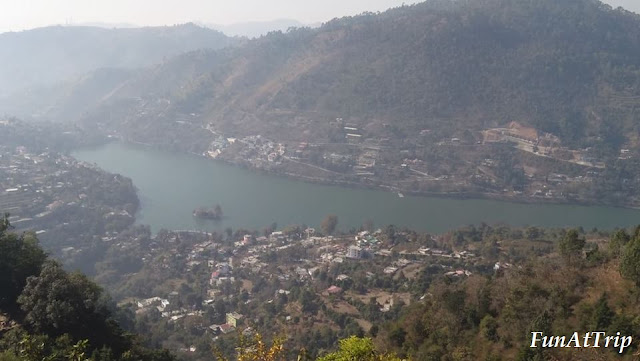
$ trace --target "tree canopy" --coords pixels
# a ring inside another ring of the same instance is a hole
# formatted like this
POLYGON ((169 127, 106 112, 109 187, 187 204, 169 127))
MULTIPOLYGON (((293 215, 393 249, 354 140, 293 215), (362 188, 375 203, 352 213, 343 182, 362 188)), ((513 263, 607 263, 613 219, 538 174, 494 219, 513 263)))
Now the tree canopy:
POLYGON ((9 231, 11 227, 6 214, 0 221, 0 312, 15 320, 22 320, 20 327, 13 328, 0 339, 0 360, 5 361, 143 361, 171 361, 175 358, 165 350, 151 350, 144 347, 132 336, 123 331, 114 318, 113 309, 108 297, 98 285, 82 274, 66 272, 59 263, 49 259, 39 245, 35 235, 28 233, 18 235, 9 231))
POLYGON ((400 359, 394 355, 381 353, 377 352, 374 347, 372 339, 368 338, 361 338, 354 336, 339 341, 339 347, 338 351, 331 353, 317 359, 317 361, 351 361, 355 360, 362 361, 400 361, 400 359))
POLYGON ((323 232, 324 233, 328 235, 333 234, 337 226, 338 222, 338 218, 336 215, 330 214, 332 215, 327 215, 323 220, 321 224, 321 228, 323 232))
POLYGON ((640 288, 640 237, 635 236, 631 241, 627 243, 622 254, 620 266, 620 272, 622 276, 628 279, 634 281, 640 288))
POLYGON ((8 309, 13 310, 17 308, 16 300, 26 283, 27 277, 38 274, 43 263, 47 257, 44 251, 39 247, 37 238, 33 234, 29 233, 18 235, 14 233, 9 233, 10 227, 7 214, 0 221, 0 291, 0 309, 8 309))
POLYGON ((581 256, 584 247, 586 242, 584 238, 580 237, 578 230, 574 229, 568 231, 564 237, 560 240, 559 245, 559 251, 561 256, 570 262, 575 260, 581 256))

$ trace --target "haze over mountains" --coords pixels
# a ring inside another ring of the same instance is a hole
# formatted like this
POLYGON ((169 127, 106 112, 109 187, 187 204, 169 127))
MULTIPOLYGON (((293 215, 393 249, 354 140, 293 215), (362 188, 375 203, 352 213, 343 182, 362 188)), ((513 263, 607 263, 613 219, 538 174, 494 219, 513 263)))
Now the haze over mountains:
MULTIPOLYGON (((57 87, 50 94, 40 93, 31 101, 12 111, 52 117, 73 113, 60 108, 75 107, 80 96, 92 122, 101 121, 105 110, 117 111, 121 124, 133 122, 133 115, 143 110, 129 99, 169 99, 171 104, 162 114, 198 114, 197 121, 211 122, 228 131, 247 129, 280 129, 296 117, 352 117, 389 122, 407 131, 446 126, 451 129, 483 129, 516 119, 574 143, 604 141, 616 146, 625 141, 623 135, 635 129, 637 123, 627 100, 636 96, 640 58, 640 19, 638 15, 589 0, 523 2, 502 0, 484 0, 469 2, 435 1, 394 9, 378 15, 371 14, 334 20, 317 29, 301 29, 253 40, 242 46, 219 51, 207 50, 180 55, 139 73, 119 73, 122 78, 90 75, 68 86, 62 95, 57 87), (85 87, 99 90, 92 99, 86 91, 76 91, 85 87), (46 109, 59 109, 49 115, 46 109)), ((100 66, 129 67, 155 62, 172 49, 153 41, 144 42, 161 47, 129 54, 112 49, 110 53, 87 51, 87 55, 65 63, 78 45, 88 42, 99 49, 106 40, 96 41, 104 32, 96 30, 53 28, 26 33, 22 36, 70 36, 69 32, 84 32, 79 40, 60 42, 72 48, 48 67, 60 66, 59 76, 97 66, 91 59, 102 59, 100 66)), ((190 47, 222 47, 233 42, 218 33, 189 25, 163 29, 167 36, 173 36, 174 52, 190 47)), ((39 56, 19 62, 22 56, 4 57, 4 84, 14 84, 20 76, 27 77, 35 72, 22 73, 8 69, 32 69, 46 66, 39 56)), ((147 117, 135 121, 160 126, 162 117, 153 117, 154 109, 144 109, 147 117)), ((120 31, 144 36, 155 29, 120 31)))
MULTIPOLYGON (((268 21, 254 21, 240 22, 228 24, 223 24, 196 22, 200 26, 212 29, 217 30, 228 36, 232 37, 236 36, 252 38, 261 36, 273 31, 285 31, 292 27, 306 27, 304 26, 317 27, 321 23, 313 24, 306 24, 294 19, 276 19, 268 21)), ((122 28, 136 28, 141 27, 136 25, 127 23, 97 23, 88 23, 70 24, 70 26, 98 27, 107 29, 122 28)))
POLYGON ((84 75, 99 68, 135 69, 151 65, 178 54, 202 48, 216 49, 230 45, 235 42, 217 31, 189 24, 179 26, 161 27, 107 29, 94 27, 68 26, 55 26, 19 32, 0 33, 0 94, 6 94, 12 91, 43 85, 50 85, 84 75))
POLYGON ((320 24, 305 24, 299 21, 291 19, 278 19, 270 21, 260 21, 236 23, 227 25, 213 24, 206 24, 207 27, 220 31, 229 36, 243 36, 251 38, 262 36, 272 31, 286 31, 292 27, 301 27, 310 26, 314 27, 320 24))
POLYGON ((634 108, 640 68, 640 16, 593 0, 535 1, 484 0, 463 2, 433 1, 377 13, 333 20, 316 29, 303 28, 262 37, 233 48, 228 46, 239 42, 217 32, 189 24, 175 27, 107 30, 103 29, 57 27, 0 35, 1 52, 0 77, 3 92, 40 83, 56 84, 19 93, 0 101, 0 112, 21 117, 73 121, 83 119, 90 124, 111 123, 104 127, 125 135, 136 128, 154 128, 156 133, 182 134, 173 124, 174 118, 188 117, 196 126, 210 124, 223 131, 242 134, 250 130, 273 136, 286 129, 293 131, 290 137, 306 140, 305 132, 313 131, 317 137, 328 137, 329 127, 319 119, 350 118, 358 125, 391 123, 401 133, 429 129, 442 130, 450 136, 457 131, 487 129, 515 120, 560 137, 568 145, 594 147, 616 153, 622 144, 637 145, 637 123, 634 108), (197 49, 201 50, 172 57, 171 55, 197 49), (168 106, 152 106, 162 99, 168 106))
POLYGON ((430 0, 423 3, 332 20, 317 27, 296 27, 290 20, 247 24, 223 30, 253 38, 233 36, 195 24, 148 28, 52 27, 0 35, 0 210, 12 212, 0 218, 0 360, 60 359, 173 361, 223 359, 219 355, 262 353, 275 335, 289 335, 258 359, 276 359, 278 349, 288 358, 324 361, 338 359, 420 360, 577 359, 630 359, 638 354, 629 336, 628 350, 531 349, 531 329, 561 336, 567 330, 605 330, 607 334, 640 336, 640 229, 610 233, 605 228, 630 226, 640 215, 640 15, 593 0, 430 0), (65 273, 78 267, 114 294, 113 304, 85 275, 65 273), (339 342, 340 348, 358 350, 359 356, 327 354, 339 342), (51 263, 37 244, 36 234, 61 264, 51 263), (440 235, 443 227, 479 223, 440 235), (375 355, 374 345, 401 357, 375 355), (218 167, 210 159, 253 170, 218 167), (256 341, 235 340, 234 330, 256 341), (304 185, 289 178, 333 186, 304 185), (558 225, 580 229, 542 229, 558 225))

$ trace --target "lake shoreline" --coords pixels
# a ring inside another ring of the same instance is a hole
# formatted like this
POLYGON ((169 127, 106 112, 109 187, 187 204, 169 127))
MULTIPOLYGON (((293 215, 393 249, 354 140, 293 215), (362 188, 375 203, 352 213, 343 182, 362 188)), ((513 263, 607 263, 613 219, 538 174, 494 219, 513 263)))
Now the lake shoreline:
MULTIPOLYGON (((275 171, 249 166, 245 163, 223 159, 215 159, 203 154, 199 154, 188 152, 183 154, 187 154, 214 162, 237 167, 260 174, 270 175, 303 182, 311 184, 317 184, 342 187, 353 189, 360 189, 386 191, 394 193, 402 192, 405 196, 422 197, 430 197, 446 199, 465 200, 490 200, 520 204, 536 204, 559 205, 593 207, 610 207, 635 210, 640 210, 640 205, 624 205, 584 200, 549 198, 526 196, 517 197, 509 195, 481 192, 418 192, 389 185, 384 184, 376 185, 370 185, 362 183, 345 181, 332 180, 325 178, 312 177, 288 172, 283 172, 275 171)), ((157 148, 151 145, 144 145, 153 148, 157 148)))
POLYGON ((275 171, 251 166, 244 162, 210 157, 205 154, 199 154, 194 152, 178 151, 157 145, 119 138, 110 138, 103 142, 94 144, 93 147, 101 146, 116 142, 149 149, 172 153, 178 155, 186 155, 205 159, 214 163, 229 165, 260 174, 264 174, 307 183, 340 187, 352 189, 388 191, 394 193, 402 193, 406 196, 461 200, 489 200, 519 204, 559 205, 589 207, 609 207, 634 210, 640 210, 640 205, 624 204, 613 204, 588 200, 549 198, 526 196, 518 196, 481 192, 419 192, 384 184, 367 184, 359 182, 342 181, 325 178, 314 177, 288 172, 275 171))
POLYGON ((133 180, 142 204, 135 217, 138 224, 149 224, 154 229, 188 229, 212 231, 223 231, 226 227, 259 229, 275 222, 281 225, 300 225, 317 226, 327 214, 335 214, 340 218, 340 229, 356 229, 369 220, 380 226, 391 224, 421 231, 439 233, 471 224, 507 224, 513 226, 568 227, 587 226, 608 229, 635 225, 640 217, 638 209, 574 202, 553 202, 549 200, 513 198, 491 194, 413 193, 382 185, 366 185, 280 173, 236 164, 191 153, 169 151, 144 145, 116 141, 99 146, 75 150, 72 155, 78 160, 92 163, 109 172, 121 174, 133 180), (216 223, 195 223, 192 210, 204 204, 221 204, 227 217, 216 223), (398 197, 401 191, 407 197, 398 197))

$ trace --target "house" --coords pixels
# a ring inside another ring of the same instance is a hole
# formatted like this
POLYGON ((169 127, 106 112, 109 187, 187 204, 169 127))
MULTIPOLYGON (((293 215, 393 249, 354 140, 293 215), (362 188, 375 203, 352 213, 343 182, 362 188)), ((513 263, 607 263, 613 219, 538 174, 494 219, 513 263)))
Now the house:
POLYGON ((162 308, 166 308, 170 303, 168 300, 157 297, 154 297, 146 299, 137 302, 137 307, 142 308, 148 307, 154 305, 158 305, 162 308))
POLYGON ((277 240, 281 240, 285 239, 284 233, 281 231, 275 231, 271 233, 270 237, 271 241, 277 240))
POLYGON ((236 325, 242 320, 244 316, 236 312, 231 312, 233 313, 228 313, 226 314, 226 318, 227 324, 233 326, 234 328, 238 326, 236 325))
POLYGON ((343 292, 342 288, 341 288, 337 286, 333 285, 326 290, 328 294, 333 295, 339 294, 343 292))
POLYGON ((207 291, 207 297, 214 300, 218 297, 221 292, 220 290, 215 289, 211 289, 207 291))
POLYGON ((228 276, 231 272, 231 266, 228 264, 230 263, 222 262, 224 263, 219 263, 217 266, 218 271, 220 276, 228 276))
POLYGON ((220 272, 218 271, 213 271, 210 277, 210 285, 214 285, 217 281, 220 276, 220 272))
POLYGON ((361 248, 357 246, 350 246, 348 249, 347 253, 347 257, 353 259, 360 259, 362 258, 364 253, 362 249, 363 248, 361 248))
POLYGON ((380 308, 380 311, 385 313, 390 311, 394 304, 394 300, 393 297, 385 301, 385 302, 382 308, 380 308))
POLYGON ((307 269, 300 267, 296 267, 295 272, 298 276, 299 278, 304 279, 308 277, 309 277, 309 272, 307 269))
POLYGON ((210 280, 210 285, 219 284, 221 280, 223 280, 228 279, 230 274, 231 274, 231 269, 229 264, 225 263, 222 263, 217 265, 217 270, 211 273, 210 280))
POLYGON ((242 241, 244 245, 248 245, 251 244, 252 240, 253 240, 253 236, 249 234, 247 234, 243 236, 243 241, 242 241))
POLYGON ((470 276, 472 273, 470 271, 466 270, 457 270, 455 271, 446 272, 445 275, 446 276, 451 276, 455 277, 466 276, 470 276))
POLYGON ((235 327, 229 324, 222 324, 220 325, 212 325, 208 328, 215 334, 220 333, 226 334, 235 331, 235 327))
POLYGON ((392 256, 392 251, 388 249, 384 249, 377 251, 375 254, 379 256, 388 257, 392 256))
POLYGON ((275 296, 277 296, 281 294, 288 295, 291 293, 290 291, 282 289, 280 289, 276 291, 275 296))
POLYGON ((395 273, 398 269, 397 267, 388 266, 382 271, 386 274, 391 274, 395 273))

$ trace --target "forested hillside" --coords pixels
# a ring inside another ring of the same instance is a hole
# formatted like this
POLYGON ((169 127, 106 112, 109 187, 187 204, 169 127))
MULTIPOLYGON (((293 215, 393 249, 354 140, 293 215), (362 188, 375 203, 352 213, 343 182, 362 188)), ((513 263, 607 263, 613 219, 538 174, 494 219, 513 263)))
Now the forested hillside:
MULTIPOLYGON (((536 228, 516 229, 500 226, 470 226, 435 237, 389 226, 376 235, 384 246, 392 244, 410 267, 391 275, 374 275, 389 261, 387 256, 320 265, 306 286, 299 279, 290 279, 288 288, 276 277, 261 280, 250 275, 248 269, 234 271, 234 275, 252 280, 229 283, 218 291, 220 297, 202 314, 166 321, 154 307, 133 317, 133 302, 119 310, 103 290, 81 273, 66 271, 42 251, 33 233, 13 234, 6 216, 0 226, 0 361, 85 361, 174 360, 167 351, 152 350, 142 345, 176 344, 198 345, 179 353, 182 360, 224 360, 237 354, 239 360, 440 360, 444 361, 507 360, 634 360, 640 335, 639 295, 640 273, 640 226, 633 231, 619 230, 612 232, 536 228), (529 348, 533 331, 560 336, 594 331, 634 338, 626 347, 529 348), (235 308, 248 318, 236 333, 217 334, 199 318, 222 318, 235 308), (389 308, 381 307, 375 295, 386 292, 406 296, 406 302, 395 296, 389 308), (340 293, 330 295, 325 291, 330 284, 340 284, 340 293), (426 262, 422 262, 420 249, 433 252, 426 262), (139 331, 145 339, 132 336, 123 329, 139 331), (457 257, 442 257, 447 248, 457 257)), ((197 294, 202 268, 185 271, 177 265, 179 252, 172 251, 171 267, 153 268, 169 259, 159 254, 138 273, 125 266, 141 256, 139 247, 153 243, 137 236, 141 243, 114 252, 98 267, 104 271, 100 279, 126 277, 129 299, 136 289, 161 290, 166 274, 174 286, 180 273, 191 281, 180 286, 171 303, 196 306, 203 296, 197 294)), ((281 254, 270 254, 274 264, 309 256, 301 239, 281 254)), ((172 232, 162 231, 154 241, 160 242, 172 232)), ((189 249, 187 237, 177 249, 189 249)))
MULTIPOLYGON (((436 259, 426 263, 414 274, 399 272, 384 286, 384 279, 365 276, 381 258, 377 257, 365 266, 360 260, 344 265, 333 264, 319 271, 311 287, 297 298, 294 286, 290 295, 282 295, 258 306, 244 307, 244 313, 259 321, 250 323, 249 330, 260 332, 256 338, 221 334, 216 340, 215 347, 224 347, 232 354, 244 355, 249 360, 294 360, 301 354, 316 360, 399 360, 425 360, 458 361, 624 360, 636 360, 640 330, 639 298, 640 294, 640 226, 632 232, 617 230, 609 234, 597 230, 557 229, 492 227, 484 225, 471 226, 447 233, 434 242, 424 235, 405 231, 380 235, 380 241, 396 243, 396 249, 424 247, 463 249, 479 258, 446 260, 459 270, 473 270, 442 273, 444 266, 436 259), (633 341, 625 347, 564 347, 531 348, 532 332, 571 337, 575 331, 581 335, 594 331, 631 336, 633 341), (373 295, 368 301, 356 301, 374 287, 394 289, 396 293, 411 292, 410 302, 394 304, 391 310, 382 309, 373 295), (270 315, 293 311, 300 302, 303 316, 283 325, 270 315), (333 281, 345 288, 344 293, 328 296, 318 293, 333 281), (350 276, 349 281, 341 282, 334 278, 342 271, 350 276), (272 357, 251 358, 269 353, 272 357), (267 346, 274 337, 274 349, 267 346), (353 337, 369 337, 373 342, 353 337), (370 326, 366 331, 361 327, 364 323, 370 326), (332 353, 340 344, 340 351, 332 353)), ((155 324, 153 333, 166 334, 169 329, 155 324)), ((414 260, 405 249, 399 253, 414 260)), ((255 285, 250 297, 260 293, 255 285)))
MULTIPOLYGON (((317 120, 308 127, 324 129, 318 120, 338 116, 346 119, 381 120, 405 131, 446 128, 479 130, 506 124, 515 120, 560 137, 566 144, 576 146, 599 146, 605 150, 618 147, 628 140, 635 144, 636 118, 634 114, 640 65, 640 18, 636 15, 592 0, 538 1, 483 0, 479 1, 433 1, 394 9, 381 14, 370 14, 333 20, 316 29, 301 29, 271 34, 231 51, 193 53, 176 58, 143 74, 114 94, 113 99, 146 98, 166 98, 172 101, 170 111, 179 114, 199 114, 200 118, 226 130, 278 130, 298 117, 317 120)), ((149 116, 139 122, 154 122, 149 116)), ((125 103, 115 102, 114 106, 121 107, 125 103)), ((105 121, 100 116, 89 119, 105 121)), ((139 109, 136 102, 130 110, 139 109)))
MULTIPOLYGON (((608 239, 594 234, 586 237, 575 230, 569 230, 561 234, 551 253, 544 255, 535 247, 548 243, 550 232, 530 233, 528 238, 536 240, 523 248, 531 247, 527 259, 514 264, 497 263, 494 276, 486 277, 471 276, 463 280, 440 279, 432 283, 422 301, 407 307, 397 321, 387 323, 378 334, 379 345, 417 360, 621 360, 632 360, 637 358, 637 341, 640 328, 638 309, 640 273, 639 268, 640 228, 636 228, 634 235, 622 230, 612 233, 608 239), (632 347, 625 350, 594 348, 531 348, 532 332, 542 332, 546 335, 570 335, 575 331, 582 333, 596 330, 633 336, 632 347)), ((505 245, 498 235, 485 234, 482 242, 496 242, 505 245)), ((462 231, 463 238, 479 236, 475 229, 471 233, 462 231)))
POLYGON ((0 111, 78 124, 85 132, 219 159, 231 163, 319 182, 374 187, 418 194, 442 194, 492 198, 634 206, 640 205, 640 144, 637 109, 640 105, 640 16, 620 8, 614 9, 596 0, 465 0, 461 1, 435 0, 385 11, 332 20, 315 29, 303 28, 278 32, 218 50, 200 50, 181 54, 139 71, 116 69, 95 71, 65 84, 16 96, 0 104, 0 111))

